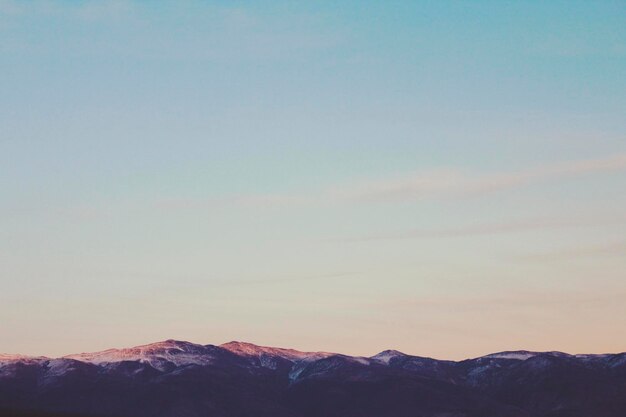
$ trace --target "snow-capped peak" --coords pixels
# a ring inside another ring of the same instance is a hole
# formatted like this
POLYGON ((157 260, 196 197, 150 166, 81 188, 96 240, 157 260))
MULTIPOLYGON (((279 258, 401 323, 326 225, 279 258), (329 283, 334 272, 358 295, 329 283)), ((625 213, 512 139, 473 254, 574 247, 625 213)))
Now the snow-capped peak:
POLYGON ((394 358, 407 356, 407 355, 403 353, 396 350, 385 350, 371 357, 371 359, 387 364, 394 358))
POLYGON ((501 359, 508 359, 519 360, 523 361, 537 356, 567 357, 572 356, 566 353, 556 351, 544 352, 537 352, 521 350, 519 351, 507 351, 490 354, 482 357, 482 358, 501 359))
POLYGON ((288 349, 269 347, 256 345, 251 343, 235 341, 226 343, 219 346, 239 356, 250 357, 257 357, 265 355, 278 357, 292 361, 302 360, 306 358, 320 358, 333 355, 332 353, 322 352, 304 352, 292 349, 288 349))
POLYGON ((537 355, 539 353, 535 352, 520 350, 522 351, 507 351, 495 353, 484 356, 484 358, 499 359, 526 360, 537 355))
POLYGON ((83 353, 64 356, 63 359, 71 359, 96 364, 112 363, 124 361, 137 361, 150 364, 156 368, 161 368, 163 363, 170 362, 177 366, 191 364, 205 364, 210 363, 213 358, 211 354, 212 352, 208 347, 188 342, 171 340, 122 349, 109 349, 104 351, 89 353, 83 353))

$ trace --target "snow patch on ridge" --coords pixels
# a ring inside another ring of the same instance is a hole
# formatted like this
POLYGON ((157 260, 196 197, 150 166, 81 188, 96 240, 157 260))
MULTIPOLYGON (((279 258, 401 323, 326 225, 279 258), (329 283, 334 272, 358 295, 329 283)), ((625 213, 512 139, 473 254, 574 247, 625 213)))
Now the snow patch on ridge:
POLYGON ((191 343, 172 340, 123 349, 110 349, 100 352, 76 354, 64 356, 63 359, 70 359, 99 365, 127 361, 136 361, 149 364, 156 369, 163 369, 167 363, 171 363, 177 366, 194 364, 197 365, 206 365, 212 363, 214 358, 212 350, 208 347, 191 343))
POLYGON ((521 350, 519 351, 507 351, 490 354, 477 359, 487 358, 490 359, 505 359, 520 360, 524 361, 538 356, 547 357, 562 358, 566 358, 575 357, 575 356, 562 352, 557 351, 537 352, 521 350))
POLYGON ((315 360, 333 355, 333 353, 321 352, 304 352, 292 349, 276 348, 256 345, 251 343, 233 341, 231 342, 220 345, 220 347, 240 356, 252 357, 271 356, 278 357, 292 361, 299 361, 309 358, 315 360))
POLYGON ((407 355, 403 353, 396 350, 385 350, 375 355, 370 358, 371 359, 381 362, 385 364, 389 364, 392 359, 399 357, 403 357, 407 356, 407 355))
POLYGON ((502 352, 491 354, 484 356, 484 358, 503 359, 521 360, 523 361, 533 357, 539 354, 535 352, 523 351, 506 351, 502 352))
POLYGON ((32 356, 16 354, 4 354, 0 353, 0 364, 4 363, 21 362, 37 362, 42 361, 49 360, 49 358, 41 356, 32 356))

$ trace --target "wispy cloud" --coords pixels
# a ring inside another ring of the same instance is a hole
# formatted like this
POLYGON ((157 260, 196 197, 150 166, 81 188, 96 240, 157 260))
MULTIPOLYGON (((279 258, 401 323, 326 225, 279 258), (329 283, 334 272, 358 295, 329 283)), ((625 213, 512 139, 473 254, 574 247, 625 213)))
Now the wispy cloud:
POLYGON ((626 224, 626 215, 609 215, 580 218, 537 218, 507 222, 493 223, 484 223, 455 228, 439 229, 412 229, 404 231, 381 233, 355 237, 332 239, 332 241, 349 242, 380 240, 412 239, 425 238, 445 238, 468 237, 499 234, 520 233, 541 230, 556 230, 572 228, 591 227, 626 224))
POLYGON ((393 310, 404 313, 410 311, 416 312, 423 311, 436 311, 440 310, 453 312, 490 311, 541 310, 557 310, 570 309, 580 311, 580 307, 591 308, 603 308, 610 305, 621 306, 626 295, 626 287, 615 288, 611 291, 597 291, 569 290, 559 291, 519 290, 501 294, 461 295, 454 296, 436 295, 410 298, 394 297, 371 303, 371 307, 388 311, 393 310))
MULTIPOLYGON (((358 204, 460 199, 473 198, 542 183, 597 174, 626 171, 626 153, 605 158, 574 161, 541 166, 513 172, 480 173, 457 170, 442 170, 407 175, 395 178, 336 184, 316 189, 302 189, 280 193, 245 193, 221 196, 160 198, 149 204, 162 210, 171 211, 229 209, 233 207, 256 208, 288 208, 358 204)), ((441 230, 424 230, 416 229, 345 238, 331 239, 340 241, 465 236, 514 232, 527 230, 552 229, 620 223, 624 221, 624 217, 611 215, 607 217, 558 219, 550 218, 538 218, 502 223, 481 224, 441 230)), ((114 209, 86 206, 73 208, 69 215, 96 216, 114 209)), ((122 209, 140 211, 146 208, 142 205, 133 205, 129 203, 122 209)), ((14 212, 24 212, 21 207, 14 212)))
POLYGON ((576 259, 580 259, 600 257, 626 256, 626 241, 619 241, 600 244, 566 248, 550 251, 522 256, 521 259, 527 261, 533 261, 546 262, 576 259))
POLYGON ((229 198, 230 202, 243 205, 264 206, 305 205, 343 202, 344 203, 417 201, 431 199, 448 199, 469 198, 542 183, 603 173, 617 172, 626 170, 626 154, 618 154, 603 158, 561 162, 510 172, 493 172, 489 173, 469 172, 456 169, 443 169, 427 172, 415 173, 397 177, 344 184, 333 185, 321 190, 303 191, 287 193, 259 194, 240 195, 229 198))
POLYGON ((572 161, 534 167, 515 172, 478 173, 464 172, 457 170, 442 171, 424 174, 415 174, 406 177, 363 184, 337 191, 331 190, 331 194, 348 199, 366 201, 382 201, 416 199, 430 197, 440 198, 461 197, 469 197, 504 190, 516 188, 532 184, 600 173, 626 170, 626 154, 618 154, 606 158, 572 161))

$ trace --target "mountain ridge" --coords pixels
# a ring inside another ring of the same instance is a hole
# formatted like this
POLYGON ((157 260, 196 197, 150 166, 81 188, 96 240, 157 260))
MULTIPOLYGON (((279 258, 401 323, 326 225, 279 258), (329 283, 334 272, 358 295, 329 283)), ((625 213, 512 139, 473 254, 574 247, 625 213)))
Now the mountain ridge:
POLYGON ((558 351, 531 351, 520 349, 495 352, 480 356, 457 360, 447 359, 439 359, 415 355, 393 349, 387 349, 370 356, 357 356, 336 352, 314 351, 301 351, 296 349, 261 345, 242 341, 231 341, 218 345, 208 344, 204 345, 182 340, 172 339, 167 339, 162 341, 149 343, 126 348, 111 348, 100 351, 75 353, 59 356, 46 356, 0 353, 0 360, 39 359, 45 360, 58 359, 77 359, 85 357, 100 355, 104 357, 107 353, 128 353, 132 351, 145 351, 170 348, 178 348, 185 346, 200 348, 219 347, 244 356, 250 356, 263 353, 270 354, 281 354, 286 357, 324 356, 341 355, 349 357, 371 359, 384 354, 393 353, 399 355, 424 358, 443 361, 459 362, 484 358, 492 358, 527 359, 533 356, 549 354, 583 358, 596 358, 626 354, 626 351, 614 353, 590 353, 574 354, 558 351))
POLYGON ((385 350, 369 357, 355 356, 329 352, 308 352, 235 341, 213 346, 169 339, 164 341, 132 347, 66 355, 58 358, 0 354, 0 410, 16 410, 20 412, 62 413, 92 417, 245 417, 377 417, 382 415, 390 417, 622 417, 626 414, 626 353, 573 355, 561 352, 504 351, 459 361, 443 360, 411 355, 395 350, 385 350))

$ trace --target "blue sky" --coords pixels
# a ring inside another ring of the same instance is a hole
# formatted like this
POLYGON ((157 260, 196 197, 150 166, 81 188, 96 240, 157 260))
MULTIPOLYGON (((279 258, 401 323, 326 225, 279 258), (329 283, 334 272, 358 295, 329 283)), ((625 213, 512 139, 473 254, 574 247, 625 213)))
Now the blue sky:
POLYGON ((573 352, 624 351, 626 243, 626 12, 622 2, 272 2, 2 1, 0 8, 0 284, 0 351, 52 355, 177 338, 212 344, 238 339, 260 343, 370 355, 388 347, 436 357, 460 358, 505 349, 558 349, 573 352))

